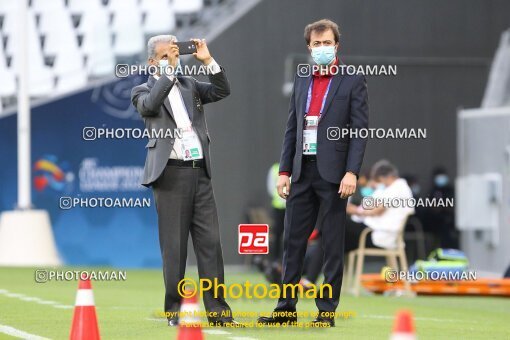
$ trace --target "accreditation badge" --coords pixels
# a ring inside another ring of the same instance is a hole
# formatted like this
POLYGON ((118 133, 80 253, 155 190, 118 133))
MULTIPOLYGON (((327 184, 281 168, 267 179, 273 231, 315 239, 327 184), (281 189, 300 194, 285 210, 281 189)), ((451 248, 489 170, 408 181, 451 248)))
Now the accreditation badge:
POLYGON ((182 130, 181 149, 184 161, 191 160, 202 159, 203 157, 202 148, 200 142, 196 133, 190 128, 183 131, 182 130))
POLYGON ((318 122, 319 116, 305 116, 304 128, 303 133, 303 155, 316 155, 317 151, 317 132, 318 122))

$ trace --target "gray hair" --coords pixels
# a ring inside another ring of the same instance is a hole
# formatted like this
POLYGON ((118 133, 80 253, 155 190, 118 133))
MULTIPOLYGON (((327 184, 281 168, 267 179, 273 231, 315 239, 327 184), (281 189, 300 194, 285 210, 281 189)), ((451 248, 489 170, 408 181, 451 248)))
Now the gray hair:
POLYGON ((380 177, 399 177, 398 169, 391 163, 387 160, 384 159, 379 161, 374 164, 371 170, 371 178, 375 180, 380 177))
POLYGON ((147 47, 148 58, 155 58, 156 53, 155 50, 157 44, 160 43, 167 43, 176 42, 177 38, 173 35, 158 35, 152 37, 148 40, 147 47))

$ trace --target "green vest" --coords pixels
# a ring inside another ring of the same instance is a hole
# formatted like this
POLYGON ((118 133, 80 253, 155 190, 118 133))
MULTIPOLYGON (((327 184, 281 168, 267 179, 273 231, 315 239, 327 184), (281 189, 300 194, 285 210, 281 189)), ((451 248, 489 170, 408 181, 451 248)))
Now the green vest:
MULTIPOLYGON (((272 199, 272 207, 276 209, 285 209, 286 205, 286 200, 285 200, 278 195, 278 192, 276 186, 275 186, 273 190, 272 199)), ((274 163, 271 169, 271 170, 275 184, 279 176, 279 163, 274 163)))

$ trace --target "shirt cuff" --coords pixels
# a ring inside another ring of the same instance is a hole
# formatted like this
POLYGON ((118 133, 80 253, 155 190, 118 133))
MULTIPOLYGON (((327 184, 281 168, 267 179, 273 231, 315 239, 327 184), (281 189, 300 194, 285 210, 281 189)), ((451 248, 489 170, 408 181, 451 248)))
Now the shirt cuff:
POLYGON ((281 171, 280 173, 279 171, 279 175, 284 175, 290 177, 291 173, 286 171, 281 171))
POLYGON ((209 73, 214 75, 220 72, 221 72, 221 68, 217 62, 213 59, 206 67, 209 73))

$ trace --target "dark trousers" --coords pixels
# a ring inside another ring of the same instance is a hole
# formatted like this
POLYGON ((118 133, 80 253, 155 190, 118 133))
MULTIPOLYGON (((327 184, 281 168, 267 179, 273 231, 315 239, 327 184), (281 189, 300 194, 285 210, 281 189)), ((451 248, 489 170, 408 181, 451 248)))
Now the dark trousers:
POLYGON ((321 239, 319 239, 310 244, 309 242, 307 251, 305 257, 303 276, 308 280, 313 283, 315 283, 319 277, 322 271, 324 254, 321 243, 321 239))
MULTIPOLYGON (((320 222, 322 235, 321 241, 324 254, 324 283, 332 286, 332 293, 330 297, 329 289, 325 289, 323 297, 316 297, 316 305, 320 311, 335 311, 339 303, 340 294, 343 275, 343 249, 347 199, 341 199, 338 193, 339 185, 328 182, 321 178, 315 162, 307 162, 303 164, 301 176, 299 181, 292 183, 289 196, 287 200, 285 221, 283 266, 282 283, 287 284, 298 284, 302 274, 304 258, 308 239, 316 224, 319 210, 321 208, 321 218, 320 222)), ((295 310, 297 302, 297 294, 293 299, 291 291, 287 290, 279 299, 276 310, 295 310)))
MULTIPOLYGON (((163 262, 163 272, 165 288, 165 312, 174 312, 179 311, 181 300, 178 290, 178 282, 184 278, 186 265, 188 237, 191 234, 197 261, 199 277, 203 279, 210 279, 213 283, 215 278, 219 283, 224 284, 224 270, 217 212, 211 181, 206 174, 205 169, 198 169, 182 167, 167 166, 159 179, 154 183, 153 188, 158 218, 160 248, 163 262)), ((221 314, 223 310, 231 311, 224 298, 223 289, 218 289, 218 298, 213 297, 213 291, 204 292, 204 304, 207 311, 215 311, 221 314)))
POLYGON ((281 262, 282 250, 282 242, 284 226, 285 209, 281 209, 273 208, 272 212, 273 221, 273 225, 271 226, 270 233, 269 257, 271 262, 280 264, 281 262))
MULTIPOLYGON (((346 255, 353 250, 358 249, 359 245, 359 241, 362 231, 368 227, 362 223, 355 222, 348 218, 346 225, 345 242, 344 251, 346 255)), ((367 248, 381 248, 377 246, 372 242, 371 234, 368 234, 366 240, 366 244, 365 244, 367 248)))

